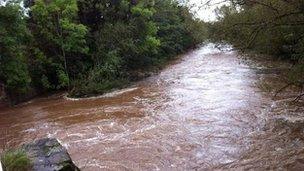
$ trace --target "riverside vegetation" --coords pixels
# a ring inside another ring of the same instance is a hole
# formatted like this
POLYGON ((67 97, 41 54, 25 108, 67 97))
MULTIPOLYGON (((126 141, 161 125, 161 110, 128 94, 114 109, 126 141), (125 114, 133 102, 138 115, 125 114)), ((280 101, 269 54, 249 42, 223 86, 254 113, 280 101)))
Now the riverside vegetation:
POLYGON ((193 16, 188 7, 179 4, 173 0, 104 0, 100 1, 92 0, 25 0, 23 8, 20 1, 8 1, 0 6, 0 82, 4 87, 9 100, 13 104, 20 102, 28 93, 37 94, 59 90, 67 90, 70 96, 77 97, 89 96, 106 92, 114 88, 118 88, 126 85, 139 74, 158 67, 175 56, 201 43, 206 37, 205 23, 193 16))
POLYGON ((279 93, 291 86, 296 87, 300 90, 298 97, 294 98, 297 100, 304 96, 303 92, 304 84, 304 5, 304 1, 300 0, 226 0, 226 4, 216 10, 218 18, 217 21, 209 24, 209 31, 210 37, 214 42, 227 43, 232 44, 234 47, 243 51, 252 51, 257 54, 267 54, 281 59, 285 59, 292 62, 293 66, 290 70, 285 79, 287 85, 276 91, 279 93))
MULTIPOLYGON (((207 26, 209 37, 212 41, 222 43, 229 43, 240 50, 272 55, 292 61, 294 65, 286 79, 287 83, 279 92, 290 86, 299 87, 300 93, 296 100, 300 99, 303 95, 302 91, 304 83, 304 39, 304 1, 298 0, 227 0, 228 4, 217 10, 218 20, 211 23, 205 23, 193 17, 188 8, 170 0, 144 0, 140 1, 132 0, 77 0, 56 0, 46 1, 38 0, 32 1, 28 0, 24 2, 25 8, 21 8, 19 2, 10 1, 0 7, 0 79, 12 103, 17 103, 19 98, 31 91, 39 93, 48 92, 56 90, 67 90, 72 97, 80 97, 98 94, 127 85, 131 80, 152 68, 158 67, 175 56, 202 42, 207 36, 207 26)), ((170 132, 169 126, 173 130, 185 130, 185 125, 194 130, 198 130, 193 138, 197 138, 195 142, 188 141, 193 148, 200 142, 204 143, 204 139, 210 138, 210 133, 205 128, 211 128, 216 139, 205 147, 213 147, 218 145, 218 135, 223 136, 223 132, 218 132, 228 130, 227 138, 231 139, 222 138, 220 144, 226 144, 229 149, 235 148, 235 140, 241 143, 241 147, 248 145, 248 136, 255 128, 269 133, 252 141, 258 148, 253 150, 253 155, 247 152, 253 161, 259 161, 254 164, 247 160, 250 166, 263 166, 269 154, 269 159, 278 158, 273 165, 277 165, 288 159, 288 166, 291 156, 299 155, 292 150, 300 148, 290 140, 289 133, 300 132, 297 140, 301 140, 302 126, 302 120, 297 121, 294 131, 291 125, 296 123, 281 119, 284 126, 293 131, 287 131, 280 127, 270 130, 260 128, 264 121, 258 117, 251 117, 264 112, 264 108, 256 110, 256 105, 249 103, 247 107, 252 107, 244 112, 233 110, 212 113, 200 118, 202 113, 208 113, 201 103, 190 105, 189 99, 185 98, 181 102, 176 95, 174 110, 172 115, 161 108, 153 108, 158 116, 153 118, 143 117, 141 123, 156 128, 147 130, 143 146, 133 153, 142 154, 144 149, 149 146, 155 141, 155 135, 160 139, 172 142, 171 135, 176 135, 172 146, 179 147, 185 144, 184 138, 190 135, 188 131, 170 132), (193 122, 186 122, 182 123, 176 112, 175 106, 185 108, 188 104, 189 115, 185 115, 188 121, 198 118, 193 122), (279 153, 265 153, 274 149, 286 149, 280 148, 281 142, 287 150, 279 153), (162 113, 173 117, 172 121, 162 117, 162 113), (280 129, 289 134, 275 133, 280 129), (261 157, 260 151, 264 154, 265 158, 261 157), (215 119, 219 122, 209 122, 215 119), (161 124, 154 124, 162 120, 161 124), (286 152, 290 155, 282 155, 286 152)), ((251 89, 245 89, 247 85, 238 85, 234 80, 244 78, 238 77, 239 67, 231 68, 236 74, 225 74, 232 75, 232 83, 228 83, 223 94, 218 94, 214 97, 190 94, 191 102, 200 98, 209 104, 216 105, 215 101, 224 101, 227 107, 233 103, 237 104, 238 108, 242 109, 243 101, 250 102, 251 95, 245 91, 259 93, 251 89), (245 94, 244 99, 239 99, 239 95, 230 98, 230 88, 239 89, 245 94)), ((16 169, 32 167, 24 151, 9 151, 0 158, 6 168, 16 169)), ((224 86, 221 83, 226 79, 218 79, 215 85, 221 86, 212 86, 214 75, 208 75, 212 68, 221 63, 208 63, 210 68, 200 74, 202 82, 195 84, 197 89, 213 93, 224 86)), ((50 122, 43 119, 53 116, 57 118, 61 115, 84 111, 88 110, 76 105, 63 112, 45 110, 43 117, 32 117, 31 123, 50 122)), ((87 117, 78 117, 84 120, 73 120, 71 116, 66 118, 71 119, 73 123, 72 128, 78 127, 87 131, 83 135, 90 139, 92 129, 80 127, 87 126, 87 117)), ((111 140, 110 146, 135 145, 143 145, 136 142, 138 136, 131 141, 122 141, 118 142, 115 135, 115 140, 111 140)), ((228 151, 205 150, 212 155, 203 156, 197 155, 201 164, 201 159, 210 156, 225 156, 228 151)), ((125 130, 128 125, 115 120, 110 124, 115 123, 108 129, 125 130), (127 126, 121 129, 120 125, 127 126)), ((279 104, 279 111, 285 111, 287 106, 279 104)), ((171 90, 179 90, 172 80, 171 90)), ((187 64, 187 68, 191 68, 198 60, 187 64)), ((185 82, 189 81, 189 74, 184 73, 185 82)), ((278 115, 277 110, 271 110, 270 115, 278 115)), ((187 91, 182 92, 188 95, 194 87, 190 87, 187 91)), ((63 103, 58 103, 47 108, 55 108, 63 103)), ((68 129, 64 131, 79 132, 79 130, 68 129)), ((104 123, 95 122, 97 128, 104 123)), ((174 74, 170 74, 163 78, 169 79, 174 74)), ((26 124, 21 124, 23 129, 27 129, 26 124)), ((181 154, 187 155, 189 151, 186 147, 186 152, 181 154)), ((239 156, 239 151, 233 150, 238 153, 232 156, 239 156)), ((158 145, 162 146, 164 141, 160 141, 158 145)), ((158 157, 165 153, 157 153, 158 157)), ((223 162, 227 167, 227 159, 223 162)), ((237 63, 227 63, 233 66, 237 63)), ((23 123, 27 121, 20 117, 23 123)), ((66 127, 59 127, 60 131, 66 127)), ((178 164, 187 165, 178 161, 178 164)), ((105 119, 98 114, 99 118, 105 119)), ((292 136, 297 138, 298 134, 292 136)), ((63 136, 67 134, 56 134, 63 136)))
POLYGON ((18 150, 11 150, 7 151, 1 155, 1 161, 4 171, 24 171, 31 170, 31 162, 25 151, 20 149, 16 149, 18 150))

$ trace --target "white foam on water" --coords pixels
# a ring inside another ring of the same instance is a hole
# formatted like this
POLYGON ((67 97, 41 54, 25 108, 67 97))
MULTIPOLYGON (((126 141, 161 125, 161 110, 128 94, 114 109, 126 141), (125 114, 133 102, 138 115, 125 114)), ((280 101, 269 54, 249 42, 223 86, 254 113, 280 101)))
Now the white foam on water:
POLYGON ((293 116, 283 115, 282 117, 282 115, 276 118, 280 119, 284 119, 282 120, 292 123, 301 122, 301 124, 304 120, 302 116, 293 116))
POLYGON ((138 89, 138 87, 132 87, 130 88, 129 88, 118 90, 108 93, 98 96, 91 97, 85 98, 73 98, 67 97, 67 94, 64 95, 64 99, 72 101, 87 100, 95 99, 104 98, 114 97, 120 95, 124 94, 125 93, 133 91, 138 89))
POLYGON ((207 55, 208 54, 213 54, 217 53, 226 52, 226 53, 231 52, 233 51, 233 47, 231 45, 223 44, 217 45, 213 43, 208 43, 208 44, 203 46, 202 48, 198 50, 199 54, 207 55))
POLYGON ((72 134, 67 134, 68 137, 76 136, 79 137, 83 137, 84 135, 80 133, 76 133, 72 134))
POLYGON ((23 131, 24 132, 29 133, 30 132, 34 132, 38 129, 32 128, 30 128, 23 131))

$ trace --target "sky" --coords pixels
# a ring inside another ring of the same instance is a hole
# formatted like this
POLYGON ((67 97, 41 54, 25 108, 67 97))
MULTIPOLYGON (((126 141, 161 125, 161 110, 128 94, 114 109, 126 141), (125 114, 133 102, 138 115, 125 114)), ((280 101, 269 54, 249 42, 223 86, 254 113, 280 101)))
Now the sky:
POLYGON ((204 5, 209 0, 186 0, 184 1, 189 1, 188 4, 188 5, 193 6, 192 11, 197 14, 196 15, 197 17, 205 21, 214 21, 216 20, 216 16, 214 12, 215 9, 220 6, 224 4, 225 3, 220 3, 224 0, 212 0, 211 5, 212 6, 208 6, 204 5))
MULTIPOLYGON (((199 18, 205 21, 214 21, 216 20, 216 16, 214 12, 215 8, 220 6, 223 4, 217 4, 219 3, 223 1, 224 0, 211 0, 211 4, 214 4, 210 6, 209 7, 205 5, 208 0, 178 0, 181 2, 186 2, 189 4, 187 5, 193 6, 192 10, 196 15, 199 18), (215 4, 217 5, 214 5, 215 4)), ((0 0, 0 5, 3 5, 6 0, 0 0)))

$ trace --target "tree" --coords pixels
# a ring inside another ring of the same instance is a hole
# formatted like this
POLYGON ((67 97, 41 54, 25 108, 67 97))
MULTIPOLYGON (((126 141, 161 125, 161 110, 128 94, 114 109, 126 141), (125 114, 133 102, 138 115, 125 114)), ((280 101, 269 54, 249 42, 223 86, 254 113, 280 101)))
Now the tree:
POLYGON ((27 60, 25 54, 26 44, 28 40, 29 34, 26 24, 23 19, 25 17, 21 8, 20 9, 20 4, 16 3, 8 2, 5 6, 0 6, 0 79, 4 84, 7 92, 11 98, 14 96, 25 93, 28 89, 31 81, 28 70, 27 64, 27 60))
POLYGON ((224 41, 229 43, 242 50, 252 50, 257 53, 261 53, 273 55, 277 57, 288 59, 292 61, 296 64, 291 70, 289 78, 286 78, 288 86, 284 86, 279 92, 290 86, 295 86, 300 88, 301 93, 299 97, 303 97, 302 91, 304 86, 304 50, 303 46, 304 42, 304 1, 300 0, 229 0, 231 3, 218 9, 217 11, 219 15, 217 22, 211 24, 212 39, 220 42, 224 41))
POLYGON ((194 18, 187 7, 179 5, 176 1, 172 0, 109 0, 78 0, 79 12, 79 20, 88 27, 90 32, 88 37, 92 61, 92 66, 87 73, 76 82, 72 95, 81 96, 103 93, 112 88, 124 86, 125 83, 132 79, 138 79, 145 71, 157 68, 171 57, 184 51, 202 42, 204 23, 194 18))
POLYGON ((203 23, 194 18, 187 7, 179 5, 175 0, 48 0, 24 0, 27 15, 21 11, 20 4, 9 3, 5 6, 1 6, 0 46, 0 82, 13 91, 23 92, 27 94, 28 87, 38 93, 48 91, 68 88, 70 93, 76 96, 84 96, 104 93, 112 89, 124 86, 131 80, 137 79, 148 74, 142 74, 148 71, 157 68, 170 57, 182 52, 200 43, 202 35, 200 31, 204 27, 203 23))
POLYGON ((59 55, 64 69, 64 73, 60 68, 57 72, 59 83, 60 83, 59 88, 66 87, 70 88, 69 64, 69 60, 68 60, 72 53, 82 53, 84 54, 88 52, 88 49, 86 45, 86 41, 87 29, 84 25, 77 23, 77 20, 76 20, 78 9, 76 0, 53 0, 48 3, 42 0, 37 0, 31 8, 30 14, 35 25, 34 27, 37 35, 36 40, 39 42, 37 39, 45 39, 51 47, 55 48, 55 55, 59 55))

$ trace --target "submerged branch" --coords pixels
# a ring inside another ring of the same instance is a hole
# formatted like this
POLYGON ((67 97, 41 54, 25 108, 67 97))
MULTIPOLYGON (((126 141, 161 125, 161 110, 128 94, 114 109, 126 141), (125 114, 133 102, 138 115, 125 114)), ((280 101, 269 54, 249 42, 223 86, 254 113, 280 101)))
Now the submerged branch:
POLYGON ((288 84, 284 86, 277 91, 276 92, 274 96, 275 97, 277 97, 277 95, 289 87, 293 85, 293 83, 288 83, 288 84))

